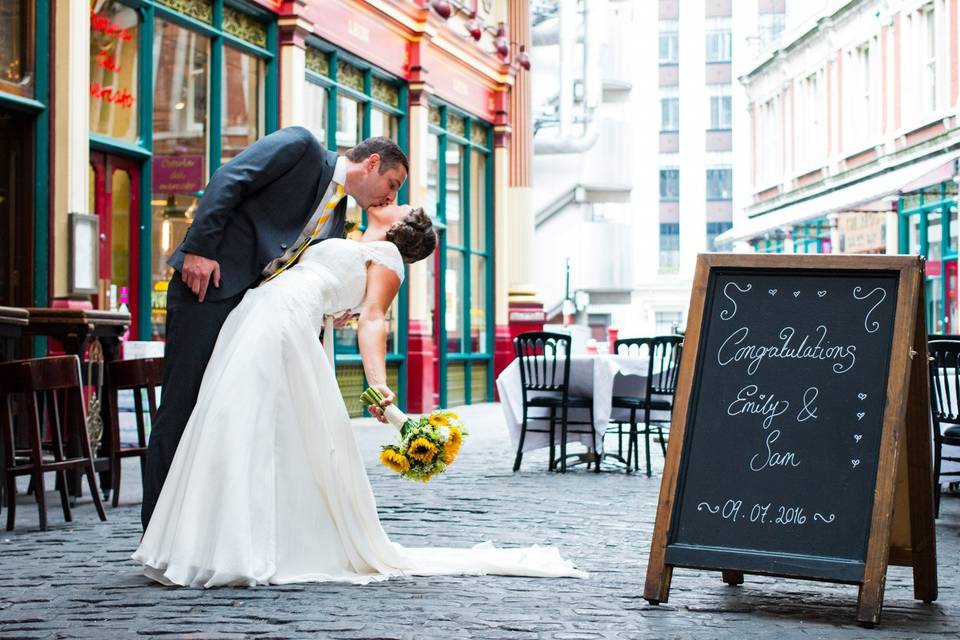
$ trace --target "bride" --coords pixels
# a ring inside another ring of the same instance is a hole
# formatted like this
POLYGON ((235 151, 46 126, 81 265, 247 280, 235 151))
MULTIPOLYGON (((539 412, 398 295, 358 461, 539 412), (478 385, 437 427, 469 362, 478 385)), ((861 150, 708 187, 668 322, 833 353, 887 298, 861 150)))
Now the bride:
POLYGON ((393 398, 385 383, 385 314, 398 291, 404 275, 404 264, 427 258, 436 247, 436 233, 424 210, 392 206, 369 209, 369 226, 360 241, 329 239, 306 250, 296 265, 249 292, 227 318, 203 378, 196 406, 186 427, 150 523, 133 558, 144 565, 145 575, 161 584, 200 587, 334 581, 360 584, 406 575, 483 574, 586 577, 552 547, 501 549, 486 543, 467 549, 407 548, 390 541, 379 521, 376 504, 332 368, 318 339, 324 315, 360 308, 358 339, 367 382, 393 398))

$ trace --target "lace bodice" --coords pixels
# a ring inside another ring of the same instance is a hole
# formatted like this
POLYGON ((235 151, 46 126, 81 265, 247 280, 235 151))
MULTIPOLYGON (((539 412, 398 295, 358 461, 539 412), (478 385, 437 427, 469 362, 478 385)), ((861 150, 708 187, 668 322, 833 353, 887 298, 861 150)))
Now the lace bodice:
POLYGON ((291 302, 301 309, 305 308, 319 331, 324 314, 337 314, 347 310, 357 311, 362 307, 365 295, 368 265, 371 261, 381 264, 395 272, 402 281, 404 276, 403 261, 398 249, 393 243, 386 241, 361 242, 336 238, 309 247, 303 254, 298 263, 273 280, 258 288, 281 309, 291 302))

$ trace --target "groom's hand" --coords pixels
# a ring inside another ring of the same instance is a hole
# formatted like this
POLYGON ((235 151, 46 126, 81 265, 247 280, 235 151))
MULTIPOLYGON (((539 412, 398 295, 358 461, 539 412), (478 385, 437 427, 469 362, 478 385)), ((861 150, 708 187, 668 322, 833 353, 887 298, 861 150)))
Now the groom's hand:
POLYGON ((182 280, 198 297, 199 302, 203 303, 212 275, 214 286, 218 288, 220 283, 220 267, 218 262, 195 254, 186 253, 181 272, 182 280))
MULTIPOLYGON (((378 390, 383 395, 384 399, 383 404, 388 405, 392 404, 395 400, 395 394, 385 385, 374 385, 371 387, 378 390)), ((385 417, 381 408, 376 405, 369 405, 368 410, 376 419, 382 423, 387 423, 387 419, 385 417)))
POLYGON ((349 322, 354 319, 359 317, 359 315, 356 311, 348 310, 340 315, 334 318, 334 328, 341 329, 348 325, 349 322))

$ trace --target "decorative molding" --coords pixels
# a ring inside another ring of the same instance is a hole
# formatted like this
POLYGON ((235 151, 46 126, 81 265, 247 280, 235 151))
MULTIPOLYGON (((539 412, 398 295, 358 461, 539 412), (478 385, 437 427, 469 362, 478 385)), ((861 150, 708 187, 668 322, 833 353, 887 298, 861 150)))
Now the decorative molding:
POLYGON ((223 30, 227 33, 262 48, 267 48, 267 30, 266 25, 247 14, 232 7, 225 5, 223 9, 223 30))
POLYGON ((363 72, 359 69, 343 61, 338 61, 337 68, 337 82, 343 85, 353 89, 359 92, 364 92, 364 81, 363 72))
POLYGON ((212 24, 213 16, 212 0, 157 0, 158 3, 178 12, 208 24, 212 24))
POLYGON ((306 68, 313 72, 326 77, 329 76, 329 55, 325 52, 314 47, 306 46, 306 68))

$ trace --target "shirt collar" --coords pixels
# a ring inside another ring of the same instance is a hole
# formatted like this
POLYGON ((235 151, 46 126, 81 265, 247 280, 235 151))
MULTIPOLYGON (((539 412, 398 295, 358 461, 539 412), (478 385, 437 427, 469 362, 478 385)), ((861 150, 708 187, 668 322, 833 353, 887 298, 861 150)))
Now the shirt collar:
POLYGON ((338 156, 336 162, 332 178, 332 181, 343 186, 345 181, 347 166, 346 156, 338 156))

